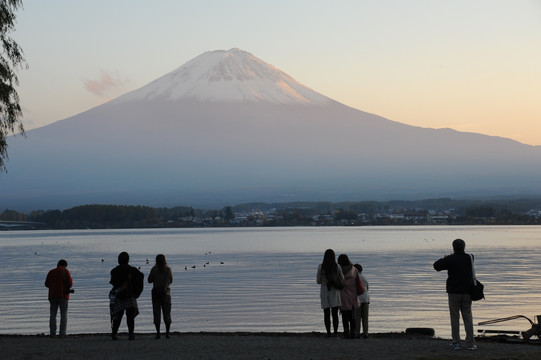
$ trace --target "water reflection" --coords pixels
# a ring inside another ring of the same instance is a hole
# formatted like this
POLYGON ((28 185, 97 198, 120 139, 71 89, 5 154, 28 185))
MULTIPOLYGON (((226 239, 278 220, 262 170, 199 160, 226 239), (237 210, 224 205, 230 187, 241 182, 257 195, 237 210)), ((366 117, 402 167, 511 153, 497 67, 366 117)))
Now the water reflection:
MULTIPOLYGON (((476 255, 476 273, 485 285, 487 301, 473 303, 474 322, 520 314, 530 317, 541 313, 538 281, 541 277, 541 269, 539 265, 541 229, 537 227, 384 227, 380 228, 312 228, 159 230, 0 232, 0 258, 2 262, 0 290, 4 298, 0 306, 0 333, 48 333, 48 305, 44 277, 60 258, 67 258, 74 281, 75 292, 69 305, 68 333, 109 332, 108 310, 109 272, 115 266, 118 253, 125 250, 130 253, 132 265, 138 266, 147 276, 157 253, 165 253, 174 273, 173 290, 173 331, 277 331, 300 332, 323 331, 323 321, 319 301, 319 289, 315 282, 316 270, 326 248, 332 247, 338 253, 347 253, 352 261, 362 264, 371 289, 370 332, 402 331, 408 327, 435 327, 437 336, 450 337, 450 331, 445 284, 446 274, 434 272, 431 263, 451 250, 451 241, 457 237, 465 238, 468 250, 476 255)), ((136 318, 136 332, 153 332, 150 290, 148 286, 139 301, 141 314, 136 318)), ((524 320, 517 320, 492 327, 526 331, 530 325, 524 320)))

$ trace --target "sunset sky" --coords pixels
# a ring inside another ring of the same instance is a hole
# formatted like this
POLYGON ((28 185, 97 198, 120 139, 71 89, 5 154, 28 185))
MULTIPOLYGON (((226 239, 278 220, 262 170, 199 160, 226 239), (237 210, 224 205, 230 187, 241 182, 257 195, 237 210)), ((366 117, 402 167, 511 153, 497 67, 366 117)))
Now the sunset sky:
POLYGON ((541 146, 541 0, 410 0, 346 1, 300 0, 246 1, 106 0, 24 0, 24 8, 18 12, 16 30, 12 35, 24 50, 29 69, 19 71, 19 93, 25 116, 24 123, 27 130, 75 115, 143 85, 177 68, 203 52, 238 47, 275 66, 306 86, 346 105, 400 122, 423 127, 453 129, 511 138, 526 144, 541 146))

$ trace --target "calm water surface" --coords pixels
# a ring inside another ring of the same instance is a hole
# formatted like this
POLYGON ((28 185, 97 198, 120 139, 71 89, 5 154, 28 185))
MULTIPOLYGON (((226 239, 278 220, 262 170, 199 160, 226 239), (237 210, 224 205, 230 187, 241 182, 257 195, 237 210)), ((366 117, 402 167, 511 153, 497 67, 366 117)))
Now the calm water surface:
MULTIPOLYGON (((541 313, 541 227, 455 227, 371 227, 204 229, 46 231, 16 231, 0 232, 0 292, 3 298, 0 304, 0 334, 29 334, 48 333, 48 312, 47 289, 43 286, 46 275, 60 258, 67 259, 76 290, 69 303, 68 333, 106 333, 110 331, 108 308, 109 272, 117 263, 117 254, 122 251, 130 252, 131 263, 148 275, 157 253, 164 253, 174 273, 173 290, 173 331, 260 331, 299 332, 324 331, 319 299, 319 286, 315 282, 317 268, 326 249, 333 248, 337 254, 346 253, 353 262, 361 263, 371 287, 370 332, 404 331, 408 327, 432 327, 439 337, 451 337, 445 288, 446 273, 433 271, 432 262, 451 252, 451 240, 461 237, 467 242, 467 251, 476 255, 476 270, 478 277, 485 285, 486 300, 474 303, 474 322, 521 314, 530 317, 541 313)), ((136 332, 154 332, 149 285, 139 300, 140 314, 136 319, 136 332)), ((516 320, 492 327, 526 331, 530 324, 525 320, 516 320)), ((121 331, 127 330, 123 321, 121 331)))

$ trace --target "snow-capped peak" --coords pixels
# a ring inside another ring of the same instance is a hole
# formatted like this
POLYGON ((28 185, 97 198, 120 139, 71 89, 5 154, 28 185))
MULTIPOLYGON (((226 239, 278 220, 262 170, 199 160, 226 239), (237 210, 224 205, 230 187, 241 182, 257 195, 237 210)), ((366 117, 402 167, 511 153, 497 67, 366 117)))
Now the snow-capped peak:
POLYGON ((330 99, 304 86, 280 70, 250 54, 237 48, 226 51, 222 50, 206 52, 191 60, 175 70, 140 88, 117 98, 114 102, 145 100, 176 100, 185 98, 206 101, 216 101, 239 102, 243 101, 288 104, 322 105, 328 103, 330 99))

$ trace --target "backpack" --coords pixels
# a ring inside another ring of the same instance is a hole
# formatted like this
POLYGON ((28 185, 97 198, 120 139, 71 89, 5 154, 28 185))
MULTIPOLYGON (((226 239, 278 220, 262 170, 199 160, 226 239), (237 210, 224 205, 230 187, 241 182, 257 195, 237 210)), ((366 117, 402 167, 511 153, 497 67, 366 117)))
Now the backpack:
POLYGON ((130 278, 131 290, 132 294, 137 300, 143 291, 144 285, 144 274, 136 268, 132 266, 132 273, 130 274, 130 278))

